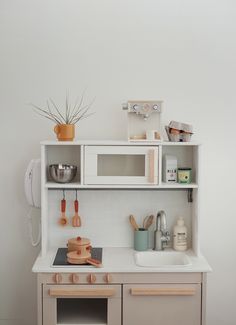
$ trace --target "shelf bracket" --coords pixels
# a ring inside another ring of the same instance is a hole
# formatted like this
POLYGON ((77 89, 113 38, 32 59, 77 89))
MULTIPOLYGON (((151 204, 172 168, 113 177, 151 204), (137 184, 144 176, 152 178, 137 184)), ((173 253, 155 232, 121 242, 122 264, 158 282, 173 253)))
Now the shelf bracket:
POLYGON ((188 203, 192 203, 193 201, 193 189, 192 188, 187 190, 188 199, 188 203))

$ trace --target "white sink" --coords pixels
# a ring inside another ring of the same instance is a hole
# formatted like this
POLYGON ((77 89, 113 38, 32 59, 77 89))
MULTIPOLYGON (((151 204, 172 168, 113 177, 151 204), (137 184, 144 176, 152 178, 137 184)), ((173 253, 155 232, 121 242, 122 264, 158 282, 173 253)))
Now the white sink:
POLYGON ((190 265, 191 263, 190 259, 189 258, 185 253, 181 252, 156 251, 146 251, 144 252, 135 252, 134 256, 136 265, 143 267, 176 267, 181 266, 181 267, 190 265))

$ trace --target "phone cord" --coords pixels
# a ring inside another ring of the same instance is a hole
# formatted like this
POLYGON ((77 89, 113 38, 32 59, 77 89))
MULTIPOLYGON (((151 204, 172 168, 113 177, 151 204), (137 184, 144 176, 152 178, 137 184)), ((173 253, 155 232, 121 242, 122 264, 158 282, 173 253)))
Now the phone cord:
POLYGON ((27 217, 28 215, 28 220, 29 234, 30 240, 33 247, 35 247, 39 245, 41 239, 41 235, 40 224, 41 223, 39 219, 39 222, 38 233, 36 241, 33 237, 33 231, 32 222, 32 218, 31 211, 32 213, 32 208, 30 208, 27 217))

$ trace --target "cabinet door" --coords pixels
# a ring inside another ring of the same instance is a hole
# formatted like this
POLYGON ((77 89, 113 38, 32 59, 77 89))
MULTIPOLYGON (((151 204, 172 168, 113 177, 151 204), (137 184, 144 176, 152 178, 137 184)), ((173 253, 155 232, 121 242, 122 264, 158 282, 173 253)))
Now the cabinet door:
POLYGON ((158 147, 136 146, 85 146, 85 176, 84 183, 87 184, 128 184, 141 184, 139 185, 157 184, 158 180, 158 147))
POLYGON ((111 325, 121 325, 121 285, 93 285, 95 286, 87 285, 43 285, 43 325, 75 324, 88 324, 111 325))
POLYGON ((162 284, 160 285, 124 285, 123 290, 123 296, 124 300, 123 305, 123 325, 132 325, 130 324, 140 325, 201 325, 201 284, 162 284))

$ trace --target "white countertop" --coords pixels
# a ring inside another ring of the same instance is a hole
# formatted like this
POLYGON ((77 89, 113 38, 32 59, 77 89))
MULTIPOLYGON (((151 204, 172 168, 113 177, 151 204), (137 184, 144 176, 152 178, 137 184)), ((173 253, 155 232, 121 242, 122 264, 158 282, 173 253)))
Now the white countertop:
POLYGON ((67 273, 71 273, 78 272, 83 273, 92 272, 90 271, 101 273, 105 272, 114 273, 147 273, 145 272, 153 273, 160 272, 158 273, 169 272, 211 272, 212 270, 205 258, 201 255, 202 256, 197 256, 190 250, 185 252, 188 256, 192 264, 182 266, 178 266, 142 267, 136 265, 134 257, 135 251, 131 248, 110 247, 108 248, 104 247, 103 250, 103 257, 102 261, 103 267, 99 268, 96 268, 92 266, 52 266, 56 253, 57 249, 49 251, 46 257, 42 257, 41 253, 36 260, 32 269, 33 272, 38 273, 52 273, 56 272, 67 273))

